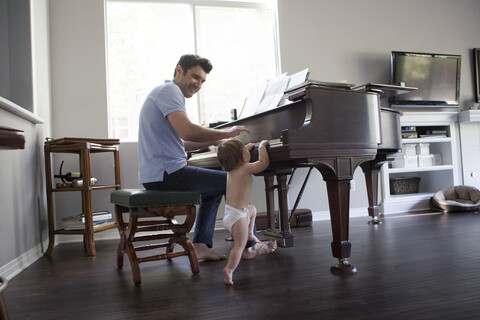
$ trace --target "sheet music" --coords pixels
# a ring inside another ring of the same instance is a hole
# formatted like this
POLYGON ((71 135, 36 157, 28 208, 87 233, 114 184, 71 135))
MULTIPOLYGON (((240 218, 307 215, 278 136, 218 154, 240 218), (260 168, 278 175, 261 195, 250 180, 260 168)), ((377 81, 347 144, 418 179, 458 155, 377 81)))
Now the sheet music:
POLYGON ((286 90, 287 90, 304 82, 307 80, 308 80, 309 73, 309 69, 307 68, 303 70, 293 74, 289 76, 289 81, 286 90))
POLYGON ((248 117, 252 115, 273 109, 278 106, 290 103, 283 93, 289 89, 303 83, 308 79, 309 69, 307 68, 289 76, 285 73, 278 77, 258 84, 251 91, 250 96, 246 99, 243 107, 238 117, 240 119, 248 117))
MULTIPOLYGON (((303 70, 293 74, 288 77, 289 79, 287 87, 285 90, 286 91, 303 83, 308 80, 309 74, 309 69, 307 68, 303 70)), ((288 104, 293 102, 288 100, 288 96, 284 94, 278 105, 280 106, 288 104)))
POLYGON ((286 74, 282 74, 282 75, 274 79, 272 79, 267 82, 267 86, 263 97, 260 103, 257 108, 255 113, 259 113, 273 109, 278 105, 283 96, 285 90, 286 90, 288 83, 288 78, 286 74))
POLYGON ((265 81, 254 87, 251 92, 249 97, 246 100, 241 112, 239 116, 239 119, 248 117, 254 115, 264 95, 265 91, 267 87, 267 82, 265 81))

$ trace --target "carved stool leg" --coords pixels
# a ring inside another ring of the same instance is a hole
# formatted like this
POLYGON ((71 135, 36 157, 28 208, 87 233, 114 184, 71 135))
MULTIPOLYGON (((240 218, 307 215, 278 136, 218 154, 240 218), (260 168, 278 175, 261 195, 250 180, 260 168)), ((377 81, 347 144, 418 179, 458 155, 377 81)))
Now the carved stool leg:
POLYGON ((199 273, 199 268, 198 259, 196 255, 195 251, 191 242, 187 237, 183 236, 181 237, 171 238, 170 240, 174 241, 179 244, 183 247, 189 259, 192 272, 192 273, 197 274, 199 273))
POLYGON ((115 205, 116 224, 119 231, 120 236, 120 240, 117 251, 117 256, 116 258, 117 262, 117 266, 119 269, 123 268, 124 252, 125 254, 126 246, 125 223, 123 217, 123 213, 128 211, 128 209, 120 206, 119 205, 115 205))
POLYGON ((134 246, 130 243, 127 243, 126 248, 127 254, 129 258, 132 271, 133 280, 136 285, 140 285, 141 283, 141 277, 138 258, 137 257, 134 246))
MULTIPOLYGON (((168 257, 168 254, 173 252, 174 250, 175 244, 176 244, 173 239, 175 238, 170 238, 168 242, 168 246, 166 248, 166 253, 168 257)), ((167 259, 170 261, 171 261, 171 258, 167 259)))

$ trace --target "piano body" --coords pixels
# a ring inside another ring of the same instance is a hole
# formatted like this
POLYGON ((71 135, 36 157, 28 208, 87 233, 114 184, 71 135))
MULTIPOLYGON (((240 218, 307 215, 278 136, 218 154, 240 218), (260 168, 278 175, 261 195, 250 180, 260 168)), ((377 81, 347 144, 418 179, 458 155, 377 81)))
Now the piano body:
MULTIPOLYGON (((326 182, 333 238, 331 245, 333 256, 340 261, 330 269, 334 273, 356 273, 356 268, 348 262, 351 251, 351 244, 349 238, 350 181, 356 168, 361 165, 367 179, 369 198, 369 213, 374 219, 378 212, 377 200, 378 178, 378 170, 385 161, 387 152, 397 152, 401 145, 399 112, 388 108, 380 108, 380 93, 367 90, 355 90, 317 86, 308 86, 291 96, 292 103, 261 113, 215 127, 223 130, 236 125, 243 125, 251 130, 251 134, 243 133, 237 137, 244 143, 257 142, 266 139, 271 141, 268 150, 270 161, 269 168, 259 175, 264 176, 265 183, 267 212, 269 217, 269 231, 267 235, 276 239, 282 247, 293 246, 293 236, 290 232, 287 197, 287 176, 292 173, 292 168, 311 167, 317 168, 326 182), (278 191, 279 231, 274 228, 274 189, 278 191)), ((220 168, 215 152, 193 155, 189 160, 189 165, 211 168, 220 168)))

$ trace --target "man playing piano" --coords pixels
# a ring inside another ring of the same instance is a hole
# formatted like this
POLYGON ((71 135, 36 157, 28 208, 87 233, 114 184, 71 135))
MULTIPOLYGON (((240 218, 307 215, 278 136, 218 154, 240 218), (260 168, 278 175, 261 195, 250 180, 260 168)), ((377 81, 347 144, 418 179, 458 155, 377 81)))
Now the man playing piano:
POLYGON ((193 239, 192 240, 198 259, 215 260, 225 259, 225 256, 219 254, 212 250, 214 230, 217 210, 223 196, 226 192, 226 172, 188 166, 186 152, 219 144, 221 140, 236 136, 241 133, 250 131, 243 126, 235 126, 224 131, 201 127, 191 122, 187 115, 185 107, 185 98, 189 98, 199 91, 212 67, 210 61, 195 55, 183 55, 175 67, 173 82, 169 80, 153 89, 147 97, 140 111, 138 144, 139 160, 139 183, 143 184, 146 189, 175 190, 192 190, 201 194, 202 202, 198 209, 193 239))
POLYGON ((268 141, 264 140, 259 144, 258 151, 258 160, 254 162, 250 162, 251 157, 250 152, 254 145, 251 143, 245 146, 240 140, 233 138, 221 143, 218 148, 218 158, 221 165, 227 172, 227 187, 225 211, 223 222, 224 228, 231 233, 234 240, 234 245, 230 252, 227 264, 223 270, 224 276, 224 280, 227 285, 233 285, 233 273, 242 258, 247 259, 252 258, 251 251, 252 248, 245 248, 247 241, 255 242, 258 249, 256 253, 269 253, 275 251, 277 245, 275 241, 268 241, 263 243, 255 236, 254 231, 256 213, 256 209, 250 202, 253 174, 259 173, 263 171, 268 167, 269 159, 266 148, 268 141))

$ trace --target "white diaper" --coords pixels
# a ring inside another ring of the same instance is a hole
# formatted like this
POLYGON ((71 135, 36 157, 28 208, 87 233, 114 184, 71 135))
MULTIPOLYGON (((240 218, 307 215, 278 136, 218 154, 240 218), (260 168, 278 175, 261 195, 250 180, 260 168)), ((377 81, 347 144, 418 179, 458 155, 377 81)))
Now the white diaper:
POLYGON ((231 206, 226 204, 225 207, 225 212, 223 220, 223 227, 231 233, 233 224, 239 220, 239 219, 246 218, 247 220, 247 224, 251 223, 250 222, 250 219, 248 215, 248 211, 247 209, 243 209, 243 211, 231 206))

